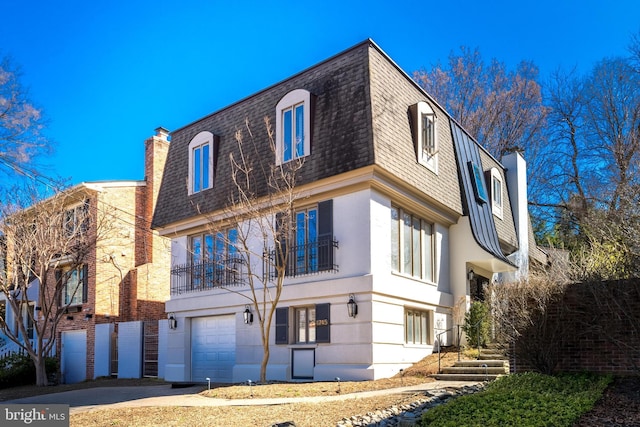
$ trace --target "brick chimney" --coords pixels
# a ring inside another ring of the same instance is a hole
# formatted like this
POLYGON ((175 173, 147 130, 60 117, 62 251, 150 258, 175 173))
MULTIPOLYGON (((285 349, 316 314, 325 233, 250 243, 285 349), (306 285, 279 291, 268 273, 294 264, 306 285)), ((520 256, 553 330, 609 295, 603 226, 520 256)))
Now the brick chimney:
POLYGON ((169 131, 161 126, 155 129, 156 134, 145 141, 145 179, 148 193, 152 197, 148 197, 147 206, 149 214, 148 218, 150 223, 152 217, 161 183, 169 146, 169 131))
POLYGON ((143 193, 139 195, 140 205, 140 209, 137 214, 139 224, 136 228, 136 266, 153 262, 153 241, 151 229, 151 224, 158 195, 162 179, 169 146, 169 131, 163 127, 159 127, 154 131, 157 133, 145 141, 145 178, 146 186, 140 188, 143 193))

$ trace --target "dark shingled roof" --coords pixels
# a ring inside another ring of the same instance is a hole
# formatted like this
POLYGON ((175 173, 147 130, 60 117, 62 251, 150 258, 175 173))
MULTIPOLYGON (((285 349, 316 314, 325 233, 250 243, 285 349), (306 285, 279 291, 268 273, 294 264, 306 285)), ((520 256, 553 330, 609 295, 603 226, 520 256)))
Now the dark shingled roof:
MULTIPOLYGON (((228 201, 227 196, 231 190, 229 154, 238 148, 234 135, 238 129, 242 129, 247 119, 255 136, 255 158, 272 158, 264 121, 265 116, 269 117, 272 127, 275 128, 275 106, 283 96, 294 89, 307 89, 315 98, 315 109, 312 113, 313 120, 311 146, 312 155, 307 157, 297 181, 301 184, 332 176, 373 164, 374 160, 369 85, 369 42, 365 42, 277 84, 173 132, 162 183, 153 222, 153 227, 160 227, 195 216, 202 212, 211 212, 225 207, 228 201), (188 165, 188 144, 195 135, 203 131, 208 131, 219 137, 218 155, 213 188, 190 196, 187 189, 188 165)), ((263 190, 266 186, 264 181, 256 184, 255 188, 263 190)))

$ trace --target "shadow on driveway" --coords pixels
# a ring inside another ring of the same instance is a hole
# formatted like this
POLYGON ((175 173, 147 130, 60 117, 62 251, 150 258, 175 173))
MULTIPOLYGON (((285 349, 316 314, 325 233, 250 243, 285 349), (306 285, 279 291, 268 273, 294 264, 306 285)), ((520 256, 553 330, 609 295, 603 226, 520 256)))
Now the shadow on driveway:
POLYGON ((161 399, 170 396, 179 396, 196 394, 202 391, 203 387, 199 385, 181 388, 174 388, 169 384, 145 386, 99 387, 47 394, 36 396, 5 401, 2 404, 19 404, 23 403, 34 404, 68 404, 71 408, 76 407, 89 407, 114 404, 122 402, 130 402, 138 400, 158 398, 161 399))

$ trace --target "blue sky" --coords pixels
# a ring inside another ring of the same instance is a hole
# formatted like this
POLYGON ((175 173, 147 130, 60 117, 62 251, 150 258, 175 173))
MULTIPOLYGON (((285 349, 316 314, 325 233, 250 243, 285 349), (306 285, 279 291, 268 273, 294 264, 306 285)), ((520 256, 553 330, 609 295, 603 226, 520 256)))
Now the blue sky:
POLYGON ((284 79, 370 37, 407 73, 447 60, 449 53, 465 46, 479 49, 485 59, 495 58, 512 67, 522 60, 531 60, 539 66, 543 76, 558 67, 574 68, 587 73, 595 62, 605 57, 625 55, 632 34, 640 32, 640 2, 636 0, 543 0, 535 2, 458 0, 453 2, 305 1, 129 0, 67 0, 4 0, 0 17, 0 54, 10 55, 23 70, 23 84, 28 87, 33 101, 43 108, 49 120, 47 135, 56 141, 55 155, 47 161, 46 176, 69 178, 73 184, 85 181, 143 179, 143 142, 159 126, 174 130, 284 79))

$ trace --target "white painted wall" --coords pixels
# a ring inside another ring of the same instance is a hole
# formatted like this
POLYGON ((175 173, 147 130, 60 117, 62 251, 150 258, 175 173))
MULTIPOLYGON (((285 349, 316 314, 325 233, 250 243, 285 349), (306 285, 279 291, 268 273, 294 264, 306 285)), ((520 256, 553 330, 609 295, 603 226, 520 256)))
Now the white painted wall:
POLYGON ((142 361, 143 321, 133 321, 131 322, 122 322, 118 324, 118 378, 142 378, 142 361))
MULTIPOLYGON (((296 307, 321 303, 330 303, 331 330, 331 344, 275 345, 275 318, 271 330, 270 360, 267 376, 270 380, 290 380, 292 350, 298 348, 313 348, 315 357, 314 380, 332 381, 336 377, 361 380, 388 377, 431 353, 432 346, 407 346, 404 342, 404 313, 406 307, 434 311, 433 327, 437 318, 441 327, 450 327, 451 317, 446 307, 452 304, 449 260, 451 241, 448 227, 437 223, 434 230, 436 239, 436 282, 429 283, 391 273, 390 260, 390 199, 378 192, 368 189, 333 197, 334 234, 340 245, 335 257, 340 271, 288 278, 278 307, 296 307), (350 294, 354 294, 358 307, 357 318, 348 317, 346 304, 350 294)), ((237 332, 236 337, 236 364, 233 369, 233 382, 257 381, 263 352, 256 312, 254 325, 244 325, 242 314, 249 300, 236 293, 221 289, 174 296, 166 303, 166 311, 175 313, 178 320, 177 329, 167 331, 164 377, 167 381, 190 381, 191 320, 196 317, 235 314, 237 332)), ((186 237, 181 236, 172 241, 172 260, 176 265, 188 262, 186 237)), ((262 248, 261 238, 255 238, 255 248, 262 248)), ((248 290, 234 289, 246 295, 248 290)))

